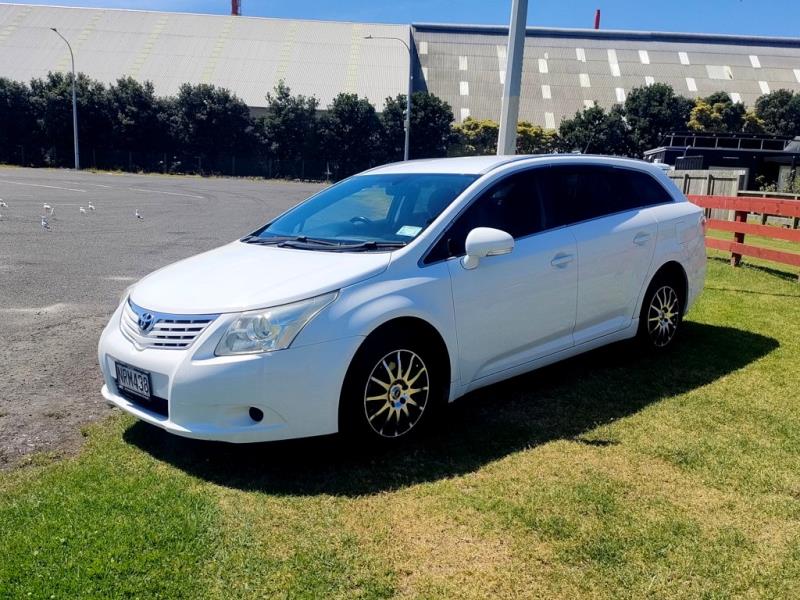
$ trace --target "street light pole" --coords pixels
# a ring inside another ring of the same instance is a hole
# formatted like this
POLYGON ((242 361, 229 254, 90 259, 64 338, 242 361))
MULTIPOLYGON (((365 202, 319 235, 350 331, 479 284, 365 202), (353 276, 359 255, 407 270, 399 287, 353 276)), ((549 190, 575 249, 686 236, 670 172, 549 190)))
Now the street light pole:
POLYGON ((516 134, 519 111, 520 93, 528 4, 528 0, 512 0, 512 7, 507 54, 507 62, 497 149, 497 155, 513 155, 516 151, 516 134))
POLYGON ((404 147, 404 161, 408 161, 410 157, 410 135, 413 86, 413 58, 411 48, 407 42, 400 38, 367 35, 363 37, 368 40, 379 39, 394 40, 402 43, 407 49, 409 57, 409 73, 405 120, 404 123, 405 134, 404 147))
POLYGON ((49 28, 54 32, 66 43, 70 53, 72 70, 72 101, 73 123, 74 153, 75 170, 80 170, 79 146, 78 135, 77 112, 76 89, 76 83, 75 64, 73 51, 67 39, 55 28, 49 28))

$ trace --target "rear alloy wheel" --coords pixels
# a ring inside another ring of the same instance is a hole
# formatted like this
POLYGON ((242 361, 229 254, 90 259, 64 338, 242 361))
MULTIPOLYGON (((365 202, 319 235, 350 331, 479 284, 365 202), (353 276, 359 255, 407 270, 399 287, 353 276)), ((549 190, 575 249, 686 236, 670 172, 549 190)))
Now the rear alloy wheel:
POLYGON ((428 370, 422 358, 412 350, 400 349, 386 355, 375 364, 366 383, 363 404, 364 414, 370 427, 375 434, 387 438, 395 438, 410 432, 424 415, 430 393, 428 370))
POLYGON ((640 319, 639 338, 650 348, 657 351, 665 349, 673 343, 681 326, 683 309, 681 297, 677 287, 671 282, 660 280, 653 282, 648 290, 640 319))
POLYGON ((656 347, 666 347, 673 339, 677 331, 680 314, 680 304, 678 296, 674 289, 669 286, 661 286, 653 296, 648 311, 647 327, 650 339, 656 347))

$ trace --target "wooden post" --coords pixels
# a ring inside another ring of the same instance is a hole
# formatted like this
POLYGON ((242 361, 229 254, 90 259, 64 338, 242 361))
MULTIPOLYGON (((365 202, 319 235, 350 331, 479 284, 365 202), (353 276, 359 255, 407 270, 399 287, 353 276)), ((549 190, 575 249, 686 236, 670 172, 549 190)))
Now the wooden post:
MULTIPOLYGON (((745 211, 735 211, 734 221, 743 223, 746 222, 748 213, 745 211)), ((732 252, 730 262, 733 267, 740 266, 742 255, 737 253, 732 252)), ((745 234, 737 232, 734 235, 734 242, 743 244, 745 239, 745 234)))

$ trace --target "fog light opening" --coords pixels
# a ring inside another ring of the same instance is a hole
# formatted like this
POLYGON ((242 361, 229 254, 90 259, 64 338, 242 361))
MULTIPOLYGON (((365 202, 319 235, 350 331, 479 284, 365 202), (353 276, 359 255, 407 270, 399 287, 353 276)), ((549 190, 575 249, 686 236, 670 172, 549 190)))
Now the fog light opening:
POLYGON ((249 407, 249 415, 251 419, 255 422, 259 422, 263 420, 264 415, 263 411, 258 408, 254 407, 249 407))

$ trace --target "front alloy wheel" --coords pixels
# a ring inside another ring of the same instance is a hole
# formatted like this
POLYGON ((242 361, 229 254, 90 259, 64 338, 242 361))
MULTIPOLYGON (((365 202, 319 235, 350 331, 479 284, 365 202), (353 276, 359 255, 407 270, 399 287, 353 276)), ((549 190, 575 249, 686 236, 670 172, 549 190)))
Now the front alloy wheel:
POLYGON ((422 417, 428 404, 429 392, 429 379, 427 367, 419 355, 409 349, 398 349, 387 354, 374 365, 365 386, 363 404, 364 414, 370 427, 374 433, 385 438, 395 438, 403 435, 412 430, 422 417))
POLYGON ((655 348, 663 348, 669 345, 677 332, 681 316, 681 309, 679 296, 671 285, 661 285, 651 297, 647 312, 647 320, 646 325, 649 338, 655 348))

